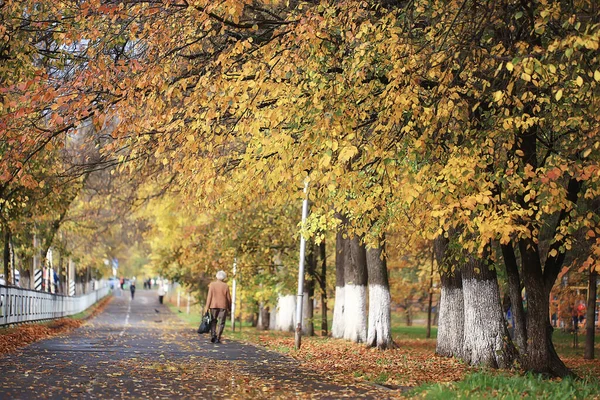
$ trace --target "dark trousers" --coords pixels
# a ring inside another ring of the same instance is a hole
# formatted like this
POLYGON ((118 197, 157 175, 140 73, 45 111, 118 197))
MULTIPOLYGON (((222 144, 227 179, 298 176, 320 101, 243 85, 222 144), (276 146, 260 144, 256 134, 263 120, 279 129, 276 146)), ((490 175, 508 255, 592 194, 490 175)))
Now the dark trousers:
POLYGON ((163 304, 163 300, 164 296, 159 296, 159 303, 162 304, 163 304))
POLYGON ((225 326, 225 322, 227 313, 227 309, 211 308, 210 310, 212 318, 211 325, 211 333, 212 337, 216 337, 219 341, 225 326), (218 325, 218 333, 217 330, 217 323, 218 325))

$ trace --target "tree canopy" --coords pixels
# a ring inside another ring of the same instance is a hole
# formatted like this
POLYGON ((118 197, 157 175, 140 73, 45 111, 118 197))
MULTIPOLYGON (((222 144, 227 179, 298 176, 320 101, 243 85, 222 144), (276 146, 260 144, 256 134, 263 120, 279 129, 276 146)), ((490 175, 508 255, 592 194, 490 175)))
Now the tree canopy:
POLYGON ((348 234, 360 236, 370 248, 380 246, 388 232, 399 238, 394 253, 415 255, 424 242, 453 233, 462 254, 488 258, 498 266, 517 255, 525 288, 532 297, 540 281, 548 294, 565 263, 598 271, 600 248, 598 198, 600 35, 598 6, 594 0, 478 1, 474 0, 352 1, 299 2, 226 0, 218 3, 202 0, 116 1, 95 0, 50 2, 5 0, 1 2, 0 51, 0 214, 3 230, 14 232, 27 248, 31 227, 50 244, 61 227, 72 235, 72 254, 88 248, 102 225, 108 238, 97 257, 112 258, 121 240, 146 251, 156 271, 194 286, 199 275, 232 264, 234 259, 247 264, 257 280, 286 291, 286 273, 274 284, 275 257, 283 261, 285 270, 294 272, 300 201, 305 180, 310 184, 311 215, 303 236, 331 242, 343 214, 348 234))

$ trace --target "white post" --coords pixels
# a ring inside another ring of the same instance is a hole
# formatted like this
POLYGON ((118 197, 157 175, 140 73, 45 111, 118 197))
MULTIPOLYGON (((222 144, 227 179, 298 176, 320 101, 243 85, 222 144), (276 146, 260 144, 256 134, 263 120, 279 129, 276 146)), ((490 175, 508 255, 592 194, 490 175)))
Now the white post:
POLYGON ((34 251, 33 256, 33 286, 30 282, 30 288, 37 290, 41 290, 42 286, 42 271, 38 271, 40 270, 39 252, 38 247, 37 237, 34 233, 33 242, 34 251))
POLYGON ((235 331, 235 323, 236 301, 237 283, 236 281, 237 263, 235 258, 234 257, 233 269, 233 273, 232 294, 231 315, 231 325, 232 331, 235 331))
POLYGON ((47 252, 46 255, 46 292, 53 293, 54 293, 53 288, 53 251, 51 247, 49 247, 47 252))
POLYGON ((15 254, 13 241, 12 236, 11 236, 9 244, 10 258, 10 262, 12 278, 12 283, 15 287, 17 285, 16 278, 16 271, 15 254))
MULTIPOLYGON (((296 318, 295 347, 296 349, 300 349, 301 345, 302 323, 303 291, 304 293, 304 269, 305 255, 306 241, 301 231, 298 280, 298 285, 296 311, 296 318)), ((305 196, 302 205, 302 218, 301 229, 304 230, 306 221, 308 214, 308 177, 305 181, 304 192, 305 196)))
POLYGON ((69 289, 68 294, 70 296, 74 296, 75 294, 75 264, 73 260, 69 257, 68 264, 68 274, 67 272, 68 280, 68 285, 69 289))
POLYGON ((178 310, 180 307, 180 303, 181 293, 180 289, 181 289, 178 285, 177 292, 177 306, 178 310))

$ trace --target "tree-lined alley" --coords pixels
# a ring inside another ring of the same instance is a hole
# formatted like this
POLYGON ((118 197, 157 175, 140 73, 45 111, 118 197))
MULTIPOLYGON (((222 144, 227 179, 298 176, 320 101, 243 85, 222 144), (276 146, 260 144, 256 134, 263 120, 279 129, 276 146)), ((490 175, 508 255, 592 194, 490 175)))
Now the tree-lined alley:
POLYGON ((398 277, 419 276, 433 288, 432 260, 441 285, 438 354, 464 359, 469 364, 505 368, 517 363, 528 370, 565 376, 570 373, 554 351, 550 318, 551 290, 566 270, 587 272, 595 287, 600 250, 598 149, 600 62, 598 55, 600 14, 595 0, 479 1, 475 0, 349 1, 320 2, 167 0, 162 1, 72 0, 52 2, 0 1, 2 16, 0 55, 1 103, 0 213, 5 246, 14 248, 24 270, 29 270, 34 235, 84 265, 115 257, 125 244, 150 261, 154 270, 195 290, 205 287, 204 277, 235 262, 243 268, 247 288, 245 301, 274 314, 280 300, 293 291, 298 259, 299 206, 307 180, 312 213, 302 234, 309 239, 307 293, 335 295, 331 335, 381 348, 395 347, 390 332, 390 310, 398 277), (515 319, 512 339, 508 332, 500 293, 507 293, 515 319), (396 259, 419 260, 399 271, 396 259))

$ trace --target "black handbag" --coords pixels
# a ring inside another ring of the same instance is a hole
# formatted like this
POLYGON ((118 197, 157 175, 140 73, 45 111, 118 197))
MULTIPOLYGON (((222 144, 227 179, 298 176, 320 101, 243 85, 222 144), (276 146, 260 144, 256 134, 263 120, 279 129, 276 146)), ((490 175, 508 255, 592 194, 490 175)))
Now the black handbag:
POLYGON ((200 325, 197 332, 201 334, 209 333, 211 329, 211 325, 212 319, 211 315, 209 311, 207 311, 202 318, 200 325))

